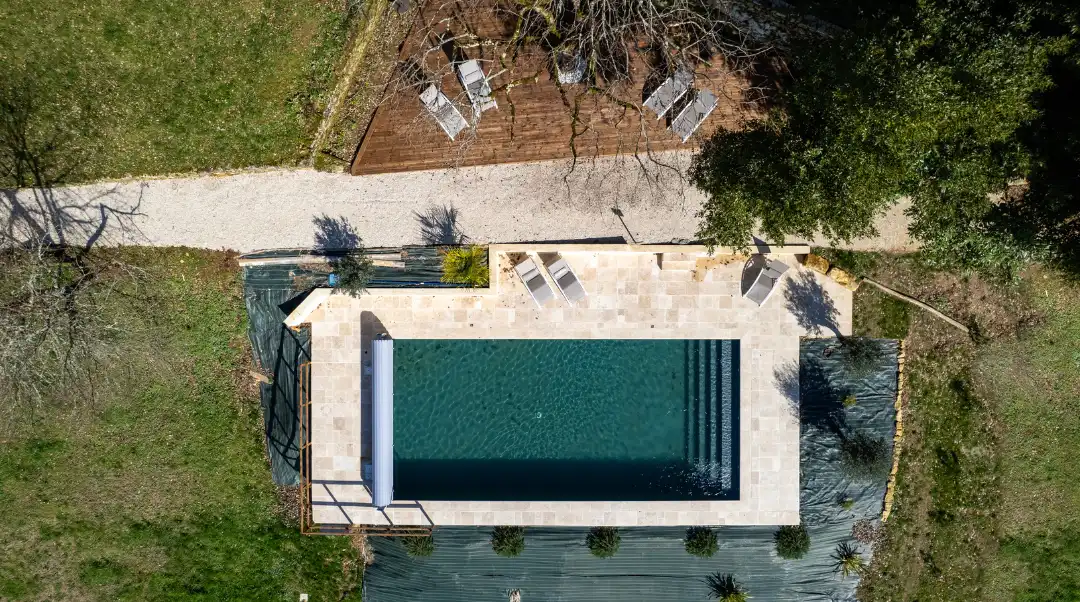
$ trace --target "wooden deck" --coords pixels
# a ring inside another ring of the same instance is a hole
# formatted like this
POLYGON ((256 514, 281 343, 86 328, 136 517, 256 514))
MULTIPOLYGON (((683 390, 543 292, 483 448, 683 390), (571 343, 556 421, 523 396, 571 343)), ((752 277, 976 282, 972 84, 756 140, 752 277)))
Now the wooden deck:
MULTIPOLYGON (((564 85, 561 92, 553 77, 546 54, 535 51, 519 56, 511 72, 502 69, 491 50, 468 49, 467 58, 477 58, 490 77, 498 108, 484 112, 474 126, 451 141, 424 109, 415 89, 403 88, 389 95, 377 110, 352 165, 351 172, 355 175, 567 158, 573 157, 572 139, 579 158, 609 155, 656 152, 695 147, 718 128, 736 129, 743 120, 756 112, 755 104, 747 101, 747 82, 719 64, 697 68, 694 88, 707 88, 719 97, 719 105, 686 144, 666 128, 671 115, 660 121, 647 109, 643 120, 636 109, 625 107, 596 93, 589 93, 584 85, 564 85), (578 117, 576 128, 572 116, 576 105, 578 117), (507 93, 507 83, 517 83, 507 93)), ((448 60, 442 53, 432 54, 424 68, 439 75, 437 82, 468 122, 473 123, 473 112, 461 86, 448 67, 448 60)), ((618 91, 618 97, 640 107, 643 98, 642 89, 651 72, 642 53, 633 53, 634 88, 618 91)), ((501 27, 489 17, 472 31, 501 27)), ((403 56, 408 56, 419 42, 409 39, 404 46, 403 56)))

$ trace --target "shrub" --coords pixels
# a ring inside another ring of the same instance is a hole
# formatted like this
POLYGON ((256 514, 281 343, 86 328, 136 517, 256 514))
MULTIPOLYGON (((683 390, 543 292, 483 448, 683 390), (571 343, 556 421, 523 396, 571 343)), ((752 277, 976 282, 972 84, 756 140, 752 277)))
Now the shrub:
POLYGON ((685 548, 688 553, 692 555, 704 558, 712 557, 718 551, 718 542, 716 533, 712 529, 705 527, 694 527, 687 530, 685 541, 685 548))
POLYGON ((790 559, 798 559, 803 557, 808 552, 810 545, 810 539, 806 528, 802 524, 798 525, 791 525, 781 526, 774 535, 774 539, 777 553, 781 558, 790 559))
POLYGON ((842 402, 845 408, 849 408, 853 407, 857 405, 857 399, 855 395, 849 394, 843 398, 842 402))
POLYGON ((749 597, 745 591, 734 579, 733 575, 729 574, 724 574, 718 572, 707 577, 705 581, 709 588, 711 597, 722 602, 746 602, 749 597))
POLYGON ((621 537, 617 528, 611 527, 596 527, 591 529, 586 539, 587 545, 593 555, 600 558, 610 558, 616 554, 620 545, 621 537))
POLYGON ((447 250, 443 259, 443 270, 442 281, 446 283, 463 284, 476 287, 487 287, 490 282, 490 274, 487 249, 477 244, 465 247, 455 247, 447 250))
POLYGON ((525 545, 525 532, 523 527, 509 526, 500 526, 495 528, 492 534, 491 542, 492 548, 498 555, 506 557, 515 557, 519 555, 523 552, 525 545))
POLYGON ((863 337, 842 337, 840 341, 841 353, 841 359, 844 365, 853 375, 861 377, 869 375, 877 369, 883 360, 885 355, 883 346, 877 340, 863 337))
POLYGON ((853 546, 846 542, 842 542, 838 545, 836 550, 831 556, 834 560, 833 566, 834 570, 839 571, 845 577, 854 574, 858 574, 862 572, 864 568, 864 562, 857 547, 853 546))
POLYGON ((399 538, 403 544, 408 554, 414 557, 426 557, 431 556, 435 548, 433 537, 432 535, 423 536, 403 537, 399 538))
POLYGON ((854 507, 855 501, 852 497, 844 497, 839 502, 841 507, 845 510, 850 510, 854 507))
POLYGON ((358 297, 365 291, 372 277, 374 267, 372 261, 365 254, 346 254, 331 261, 333 272, 338 280, 336 287, 351 296, 358 297))
POLYGON ((883 439, 877 438, 861 433, 856 434, 845 439, 841 445, 841 463, 844 473, 852 479, 863 481, 869 481, 887 477, 891 466, 887 445, 883 439))

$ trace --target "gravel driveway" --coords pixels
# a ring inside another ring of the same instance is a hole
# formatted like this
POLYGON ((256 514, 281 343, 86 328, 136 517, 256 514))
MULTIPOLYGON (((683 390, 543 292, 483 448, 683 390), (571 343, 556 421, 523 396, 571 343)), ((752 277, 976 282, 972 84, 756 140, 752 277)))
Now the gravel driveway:
MULTIPOLYGON (((692 241, 697 228, 696 212, 704 197, 672 172, 660 172, 658 181, 646 177, 633 159, 619 158, 584 164, 570 174, 567 161, 499 165, 357 177, 306 170, 277 170, 230 175, 138 180, 58 188, 53 191, 55 205, 64 206, 66 214, 88 223, 107 222, 98 242, 109 244, 177 245, 250 251, 271 248, 311 247, 315 234, 315 217, 347 218, 368 247, 425 243, 419 216, 451 211, 456 218, 454 227, 475 242, 550 241, 631 237, 643 243, 692 241), (611 209, 620 208, 627 230, 611 209)), ((879 225, 880 237, 856 242, 851 248, 900 250, 911 247, 906 234, 907 222, 899 206, 884 216, 879 225)), ((6 196, 4 202, 33 206, 34 191, 22 190, 6 196)), ((679 153, 663 159, 684 165, 690 155, 679 153)), ((95 228, 84 227, 84 235, 93 235, 95 228)))

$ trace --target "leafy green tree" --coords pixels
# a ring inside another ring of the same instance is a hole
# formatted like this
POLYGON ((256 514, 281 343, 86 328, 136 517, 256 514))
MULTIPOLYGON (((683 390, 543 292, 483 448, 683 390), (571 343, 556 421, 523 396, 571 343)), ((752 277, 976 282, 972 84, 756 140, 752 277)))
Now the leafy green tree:
POLYGON ((1032 162, 1020 139, 1023 127, 1039 115, 1032 97, 1052 85, 1046 70, 1051 59, 1069 48, 1065 35, 1047 35, 1037 26, 1040 13, 1035 2, 999 2, 992 0, 924 0, 916 5, 862 17, 831 39, 804 39, 795 43, 789 55, 792 75, 770 116, 741 131, 721 131, 705 144, 690 170, 693 182, 709 196, 702 210, 699 236, 710 244, 745 247, 759 223, 760 232, 777 241, 793 236, 808 238, 820 232, 835 242, 873 234, 873 220, 903 195, 912 198, 912 234, 921 241, 928 259, 1006 274, 1040 251, 994 226, 995 193, 1004 193, 1011 181, 1028 173, 1032 162))

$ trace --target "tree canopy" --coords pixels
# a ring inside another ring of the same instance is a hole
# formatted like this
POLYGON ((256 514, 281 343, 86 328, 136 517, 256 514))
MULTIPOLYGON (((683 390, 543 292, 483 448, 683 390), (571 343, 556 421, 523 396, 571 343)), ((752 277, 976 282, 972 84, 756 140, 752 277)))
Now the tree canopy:
POLYGON ((1072 16, 1048 4, 987 0, 922 0, 913 4, 882 5, 879 11, 862 15, 833 36, 794 41, 789 59, 791 74, 767 119, 753 122, 741 131, 720 131, 703 146, 691 169, 691 180, 709 196, 702 210, 699 237, 713 245, 745 246, 756 230, 777 241, 793 236, 810 238, 819 232, 835 242, 874 234, 873 220, 903 195, 912 197, 912 230, 928 257, 987 271, 1010 273, 1021 261, 1038 256, 1053 245, 1043 234, 1070 214, 1066 206, 1051 224, 1019 232, 1014 221, 1000 217, 1023 204, 1012 189, 1040 165, 1028 134, 1044 113, 1040 99, 1055 87, 1050 67, 1072 51, 1072 16))

